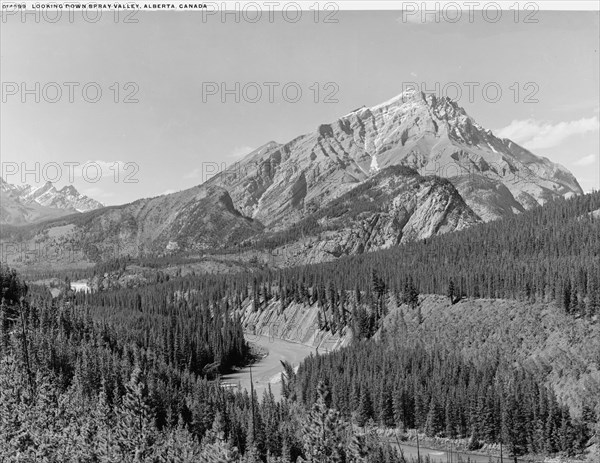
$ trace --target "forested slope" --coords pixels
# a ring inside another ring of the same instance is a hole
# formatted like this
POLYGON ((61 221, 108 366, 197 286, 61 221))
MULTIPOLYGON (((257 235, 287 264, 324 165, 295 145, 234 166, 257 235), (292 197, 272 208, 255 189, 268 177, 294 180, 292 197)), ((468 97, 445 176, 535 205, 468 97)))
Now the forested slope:
POLYGON ((595 432, 600 403, 600 327, 586 318, 575 318, 552 304, 488 299, 465 299, 453 305, 449 297, 426 296, 419 298, 418 308, 393 303, 383 326, 371 340, 358 341, 328 356, 308 359, 298 371, 299 389, 308 393, 302 398, 309 405, 314 399, 314 383, 326 381, 331 387, 334 406, 364 425, 369 419, 380 426, 417 429, 431 437, 467 439, 471 448, 501 442, 514 454, 545 454, 559 451, 577 455, 588 446, 595 432))
POLYGON ((29 291, 14 272, 1 267, 0 276, 0 341, 0 462, 85 462, 256 463, 267 460, 272 463, 289 463, 293 461, 318 461, 403 463, 403 459, 387 445, 355 433, 327 404, 327 387, 319 386, 320 401, 310 410, 290 399, 278 403, 268 391, 260 398, 254 393, 226 390, 210 378, 224 363, 225 353, 238 352, 226 340, 236 336, 217 320, 225 313, 212 306, 212 317, 200 318, 200 333, 222 333, 207 339, 207 348, 222 362, 211 372, 201 368, 200 357, 194 357, 194 341, 183 329, 187 315, 183 306, 167 306, 171 314, 167 322, 160 318, 160 300, 151 301, 156 310, 148 310, 152 296, 166 293, 163 287, 143 294, 142 306, 132 305, 137 318, 124 303, 129 297, 106 294, 94 299, 99 305, 80 305, 71 297, 52 301, 40 288, 29 291), (161 344, 160 335, 149 340, 163 328, 173 344, 161 344), (110 315, 101 308, 103 304, 115 311, 110 315), (138 329, 130 331, 138 323, 138 329))
POLYGON ((566 200, 558 200, 547 205, 501 221, 474 226, 466 230, 443 235, 381 251, 341 259, 331 262, 283 270, 276 275, 265 274, 263 278, 283 281, 284 285, 295 287, 298 281, 309 287, 332 286, 336 289, 355 290, 371 294, 374 270, 386 289, 395 294, 401 293, 410 279, 419 293, 446 294, 450 287, 456 297, 460 296, 552 301, 558 302, 568 313, 596 316, 600 308, 600 220, 590 212, 600 209, 600 193, 595 193, 566 200))

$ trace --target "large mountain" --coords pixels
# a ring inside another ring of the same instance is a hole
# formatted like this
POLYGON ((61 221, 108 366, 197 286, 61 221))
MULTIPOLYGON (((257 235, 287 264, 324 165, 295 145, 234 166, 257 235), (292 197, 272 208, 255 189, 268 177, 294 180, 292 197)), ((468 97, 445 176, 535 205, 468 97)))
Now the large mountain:
MULTIPOLYGON (((86 259, 98 260, 117 256, 181 252, 203 253, 207 250, 229 253, 233 250, 279 252, 285 256, 283 263, 288 265, 323 260, 380 249, 465 228, 477 223, 509 216, 556 198, 582 193, 576 179, 564 168, 534 154, 506 139, 499 139, 479 125, 451 100, 414 92, 407 92, 373 108, 360 108, 331 123, 318 126, 317 130, 282 144, 269 142, 198 187, 121 206, 111 207, 8 232, 22 240, 57 246, 74 243, 85 252, 86 259)), ((51 204, 43 190, 35 197, 44 204, 51 204)))
POLYGON ((383 168, 394 165, 404 165, 415 169, 423 175, 432 175, 449 178, 472 209, 485 221, 496 219, 542 204, 553 198, 583 193, 573 174, 563 167, 532 153, 508 139, 500 139, 478 124, 452 100, 409 90, 386 102, 370 108, 360 108, 330 123, 320 125, 315 132, 300 136, 283 145, 269 142, 209 181, 227 188, 236 207, 243 213, 268 225, 285 226, 353 188, 383 168))
POLYGON ((85 212, 104 207, 101 203, 80 193, 71 185, 66 186, 59 190, 49 181, 37 188, 27 184, 18 185, 10 184, 0 177, 0 223, 18 225, 33 223, 79 212, 85 212))

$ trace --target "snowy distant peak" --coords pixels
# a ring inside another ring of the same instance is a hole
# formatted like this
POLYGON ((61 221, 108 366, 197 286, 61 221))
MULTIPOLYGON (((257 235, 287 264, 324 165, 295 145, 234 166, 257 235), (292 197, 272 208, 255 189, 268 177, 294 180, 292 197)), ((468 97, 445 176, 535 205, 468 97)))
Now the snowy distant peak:
POLYGON ((45 184, 37 188, 32 188, 29 193, 25 197, 25 199, 30 200, 36 200, 39 198, 49 194, 50 195, 55 194, 57 191, 52 182, 48 181, 45 184))
POLYGON ((26 204, 34 203, 54 209, 61 209, 81 212, 85 212, 103 207, 103 204, 78 192, 74 186, 70 185, 64 186, 61 190, 57 190, 54 184, 49 181, 37 188, 27 184, 17 185, 11 184, 0 178, 0 186, 3 193, 9 194, 21 203, 26 204))

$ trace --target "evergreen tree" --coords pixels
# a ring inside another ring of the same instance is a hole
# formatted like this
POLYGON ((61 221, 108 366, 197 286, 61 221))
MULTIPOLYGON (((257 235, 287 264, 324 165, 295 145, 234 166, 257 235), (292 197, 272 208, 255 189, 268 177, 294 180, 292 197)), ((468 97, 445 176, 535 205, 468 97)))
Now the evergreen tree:
POLYGON ((225 438, 225 430, 221 412, 216 413, 213 423, 212 428, 205 438, 205 445, 203 449, 200 461, 203 463, 234 463, 239 461, 239 454, 237 448, 231 445, 225 438))
POLYGON ((568 279, 563 288, 563 306, 565 310, 566 313, 570 313, 571 311, 572 297, 572 292, 571 283, 568 279))
POLYGON ((303 428, 303 443, 307 463, 332 463, 343 462, 345 458, 344 449, 344 428, 338 412, 327 407, 326 400, 329 392, 323 383, 319 383, 317 390, 318 396, 317 400, 308 416, 303 428))
POLYGON ((455 285, 453 279, 450 279, 448 284, 447 295, 452 303, 454 303, 455 293, 455 285))
POLYGON ((432 398, 430 402, 429 412, 428 412, 425 425, 425 433, 429 436, 435 436, 444 431, 444 412, 436 399, 432 398))
POLYGON ((153 414, 147 400, 147 387, 142 379, 142 373, 139 365, 135 365, 129 381, 126 385, 126 393, 123 398, 122 407, 119 412, 117 423, 117 432, 121 456, 126 461, 129 455, 134 455, 136 460, 142 460, 152 453, 156 436, 156 432, 153 414))
POLYGON ((381 425, 388 427, 393 427, 395 424, 392 396, 390 392, 384 382, 380 395, 380 403, 379 408, 380 412, 379 421, 381 425))
POLYGON ((282 396, 286 399, 293 401, 295 401, 297 397, 296 390, 296 374, 292 365, 288 362, 282 360, 281 363, 283 368, 283 372, 281 374, 282 392, 282 396))
POLYGON ((502 440, 509 452, 517 462, 517 457, 522 455, 527 451, 526 444, 525 421, 523 415, 523 411, 515 396, 511 392, 503 402, 502 413, 502 440))
POLYGON ((357 412, 357 422, 358 426, 362 427, 366 424, 368 420, 373 418, 373 411, 371 399, 368 391, 366 387, 362 387, 361 392, 359 406, 357 412))

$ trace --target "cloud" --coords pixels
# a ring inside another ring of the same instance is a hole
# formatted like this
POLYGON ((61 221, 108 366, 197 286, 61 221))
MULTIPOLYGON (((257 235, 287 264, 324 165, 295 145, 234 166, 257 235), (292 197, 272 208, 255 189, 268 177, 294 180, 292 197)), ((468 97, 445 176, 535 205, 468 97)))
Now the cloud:
POLYGON ((589 154, 591 155, 585 156, 583 157, 573 163, 573 165, 578 166, 588 166, 593 165, 597 162, 598 158, 598 155, 594 154, 589 154))
POLYGON ((172 189, 168 189, 159 194, 159 196, 168 195, 176 192, 179 190, 172 189))
POLYGON ((554 123, 539 121, 533 119, 519 120, 513 120, 508 126, 493 131, 496 135, 502 138, 508 138, 524 146, 529 149, 540 149, 553 147, 559 145, 572 135, 583 134, 599 130, 600 124, 597 115, 589 118, 582 118, 578 120, 554 123))
POLYGON ((230 158, 240 159, 241 158, 253 151, 256 149, 248 146, 236 146, 228 156, 230 158))

